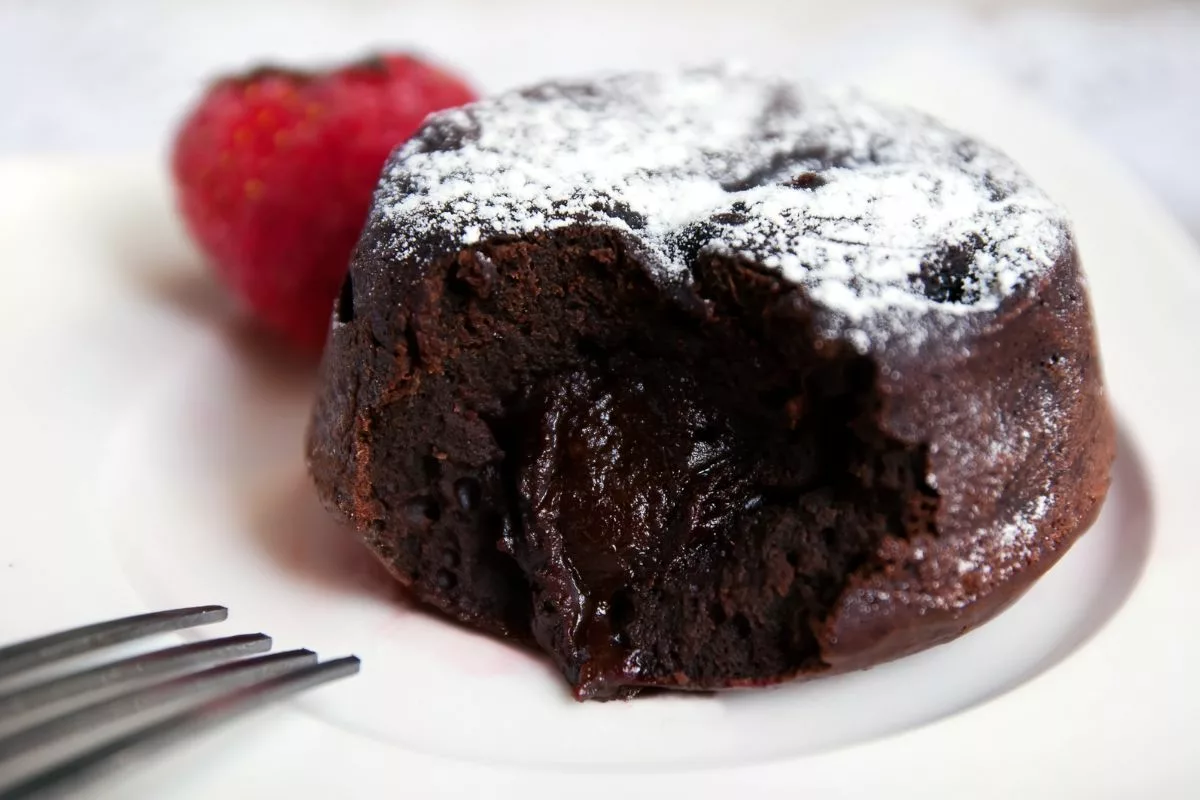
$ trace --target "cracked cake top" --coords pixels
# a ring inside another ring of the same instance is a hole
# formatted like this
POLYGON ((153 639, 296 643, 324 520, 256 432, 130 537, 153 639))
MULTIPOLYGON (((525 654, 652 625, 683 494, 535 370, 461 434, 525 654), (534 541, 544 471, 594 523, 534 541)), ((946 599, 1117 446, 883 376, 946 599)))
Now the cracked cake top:
POLYGON ((593 82, 545 84, 432 115, 417 135, 393 154, 377 190, 372 223, 386 218, 395 233, 382 243, 396 260, 572 225, 601 226, 616 230, 640 250, 651 273, 663 280, 688 281, 696 259, 710 253, 743 258, 780 273, 807 295, 823 333, 847 340, 861 352, 902 341, 918 345, 928 330, 920 321, 938 316, 954 330, 954 318, 992 310, 1030 278, 1049 269, 1070 248, 1067 222, 1058 207, 1003 154, 914 111, 879 104, 850 91, 824 91, 723 67, 659 74, 625 74, 593 82))

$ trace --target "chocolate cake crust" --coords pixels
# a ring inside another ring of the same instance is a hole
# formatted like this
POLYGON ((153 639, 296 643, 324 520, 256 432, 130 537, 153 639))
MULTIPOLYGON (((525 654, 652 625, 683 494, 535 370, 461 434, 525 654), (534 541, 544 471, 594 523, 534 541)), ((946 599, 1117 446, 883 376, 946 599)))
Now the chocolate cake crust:
POLYGON ((623 76, 585 84, 542 86, 435 116, 387 167, 334 317, 309 439, 310 468, 325 504, 355 527, 385 564, 419 599, 469 624, 534 643, 556 661, 580 698, 623 696, 643 687, 711 689, 759 685, 865 667, 951 639, 997 614, 1057 560, 1094 519, 1106 491, 1114 443, 1083 279, 1068 230, 1058 210, 1004 156, 921 115, 728 71, 708 70, 669 76, 623 76))

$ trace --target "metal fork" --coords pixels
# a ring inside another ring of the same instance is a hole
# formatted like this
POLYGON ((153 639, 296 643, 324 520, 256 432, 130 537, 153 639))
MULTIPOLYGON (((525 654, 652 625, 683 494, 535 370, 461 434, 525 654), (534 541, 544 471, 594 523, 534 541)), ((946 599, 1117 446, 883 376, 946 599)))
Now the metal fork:
POLYGON ((271 638, 260 633, 204 640, 122 658, 46 677, 46 666, 154 634, 224 621, 229 611, 223 606, 202 606, 156 612, 97 623, 0 648, 0 800, 13 800, 56 794, 112 770, 137 755, 152 752, 193 733, 286 696, 358 672, 360 663, 355 655, 320 662, 315 652, 304 649, 269 654, 271 638), (122 725, 126 728, 85 743, 64 755, 58 753, 70 740, 122 725), (18 776, 5 785, 4 773, 16 771, 18 776), (22 773, 19 767, 30 762, 36 766, 22 773))

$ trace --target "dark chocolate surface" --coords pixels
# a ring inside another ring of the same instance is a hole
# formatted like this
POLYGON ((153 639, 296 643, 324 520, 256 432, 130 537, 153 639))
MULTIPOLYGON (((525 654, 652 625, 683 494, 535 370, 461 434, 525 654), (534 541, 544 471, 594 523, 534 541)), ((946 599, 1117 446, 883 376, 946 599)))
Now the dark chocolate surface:
MULTIPOLYGON (((979 283, 974 252, 999 253, 993 241, 942 242, 940 266, 913 272, 933 306, 904 310, 877 326, 830 327, 831 308, 805 279, 742 252, 698 247, 674 273, 624 226, 593 219, 462 242, 454 219, 406 229, 406 219, 377 209, 366 229, 336 313, 308 446, 313 477, 327 505, 358 529, 383 562, 419 599, 471 625, 534 642, 556 661, 581 698, 622 696, 643 687, 710 689, 763 684, 867 666, 948 640, 992 617, 1053 564, 1094 519, 1106 490, 1114 443, 1085 292, 1069 239, 1052 263, 1026 272, 989 306, 959 307, 979 283), (899 319, 923 328, 899 341, 899 319), (853 331, 872 330, 867 348, 853 331)), ((403 150, 377 200, 388 203, 405 180, 403 150)), ((433 120, 428 134, 452 150, 458 140, 444 121, 433 120)), ((798 190, 817 191, 845 176, 813 173, 798 190)), ((799 155, 773 168, 808 175, 812 167, 799 155)))

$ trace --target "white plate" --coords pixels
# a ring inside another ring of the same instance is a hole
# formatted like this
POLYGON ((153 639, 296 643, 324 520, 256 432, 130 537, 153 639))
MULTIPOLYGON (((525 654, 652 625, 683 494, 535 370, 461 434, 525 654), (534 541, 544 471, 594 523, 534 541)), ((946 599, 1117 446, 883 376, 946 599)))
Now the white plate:
POLYGON ((770 795, 839 797, 1194 796, 1200 792, 1200 696, 1188 671, 1200 656, 1194 576, 1200 573, 1200 548, 1189 504, 1200 446, 1192 408, 1200 388, 1194 315, 1200 307, 1200 258, 1185 235, 1117 167, 1004 87, 956 68, 909 60, 868 83, 876 94, 926 107, 1008 149, 1072 212, 1093 291, 1108 379, 1122 434, 1112 493, 1097 524, 1051 573, 1000 619, 953 643, 872 671, 778 689, 709 697, 658 696, 627 703, 575 704, 554 670, 532 656, 406 606, 364 550, 326 519, 305 479, 300 444, 313 385, 309 370, 262 344, 208 281, 174 222, 164 178, 154 164, 47 161, 0 165, 0 274, 9 306, 0 318, 0 442, 0 498, 8 517, 0 542, 0 642, 123 612, 213 601, 231 606, 233 619, 215 631, 270 631, 280 644, 363 656, 364 672, 176 751, 107 790, 120 797, 484 795, 506 798, 683 793, 705 799, 753 789, 770 795))

